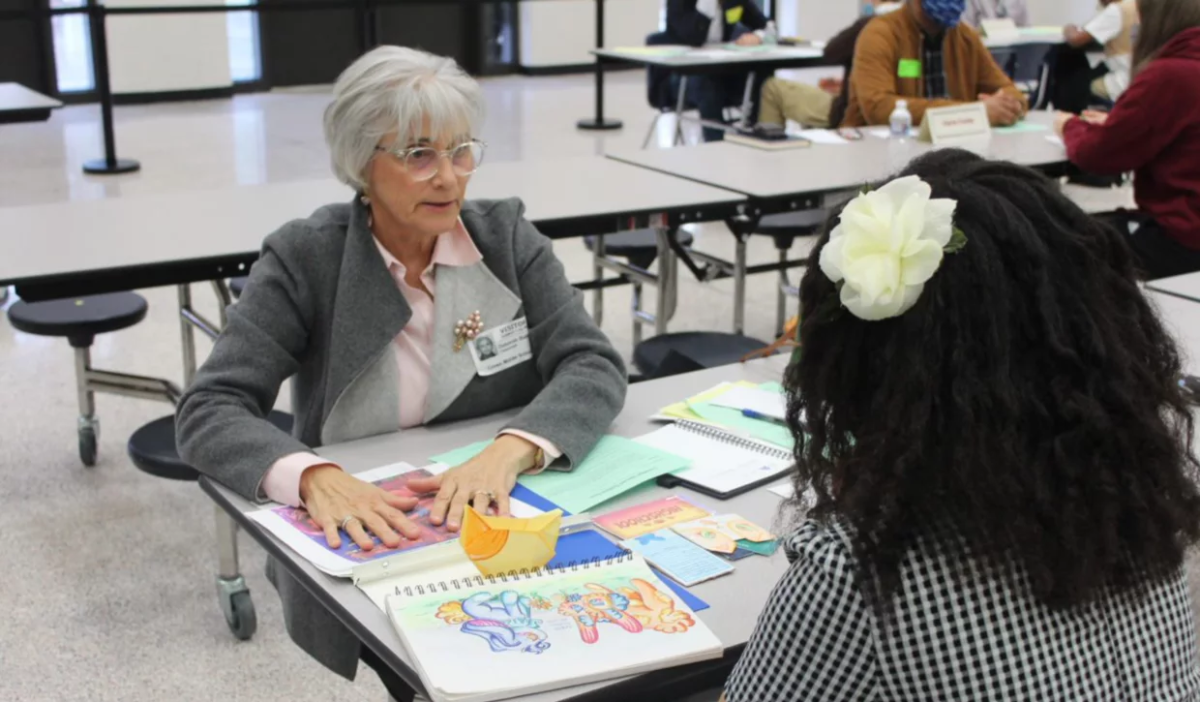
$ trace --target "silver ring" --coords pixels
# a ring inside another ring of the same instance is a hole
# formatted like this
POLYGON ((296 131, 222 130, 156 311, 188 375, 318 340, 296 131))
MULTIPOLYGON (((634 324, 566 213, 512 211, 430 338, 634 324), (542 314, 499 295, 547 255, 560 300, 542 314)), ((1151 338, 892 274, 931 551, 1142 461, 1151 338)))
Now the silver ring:
POLYGON ((488 497, 490 501, 495 501, 496 497, 495 493, 489 490, 479 489, 472 492, 472 502, 477 495, 484 495, 488 497))
POLYGON ((340 525, 341 530, 348 532, 348 524, 352 521, 359 522, 358 518, 352 515, 348 515, 341 520, 340 525))

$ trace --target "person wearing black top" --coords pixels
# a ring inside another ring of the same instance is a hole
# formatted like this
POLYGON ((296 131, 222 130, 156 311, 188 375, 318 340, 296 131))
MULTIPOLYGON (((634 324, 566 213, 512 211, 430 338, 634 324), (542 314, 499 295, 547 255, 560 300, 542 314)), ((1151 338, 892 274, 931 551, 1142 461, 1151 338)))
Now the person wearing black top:
MULTIPOLYGON (((667 0, 666 35, 668 43, 694 46, 733 42, 746 47, 760 44, 768 20, 755 0, 667 0)), ((723 112, 726 105, 740 104, 749 72, 735 74, 688 76, 686 89, 686 104, 697 109, 702 119, 711 122, 724 122, 723 112)), ((724 130, 706 126, 703 131, 705 141, 717 141, 723 138, 724 130)))

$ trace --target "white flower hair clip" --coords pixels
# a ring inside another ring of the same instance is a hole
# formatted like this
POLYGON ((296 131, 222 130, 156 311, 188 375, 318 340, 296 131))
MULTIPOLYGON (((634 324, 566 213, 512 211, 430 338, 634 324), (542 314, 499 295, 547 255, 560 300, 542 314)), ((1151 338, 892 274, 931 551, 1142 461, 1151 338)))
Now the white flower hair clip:
POLYGON ((876 190, 864 191, 847 204, 820 255, 819 266, 826 276, 839 287, 840 301, 854 316, 867 321, 876 321, 899 316, 915 305, 926 283, 940 267, 945 254, 959 251, 966 245, 966 236, 952 224, 957 202, 951 199, 931 199, 931 186, 916 176, 907 176, 889 182, 876 190))

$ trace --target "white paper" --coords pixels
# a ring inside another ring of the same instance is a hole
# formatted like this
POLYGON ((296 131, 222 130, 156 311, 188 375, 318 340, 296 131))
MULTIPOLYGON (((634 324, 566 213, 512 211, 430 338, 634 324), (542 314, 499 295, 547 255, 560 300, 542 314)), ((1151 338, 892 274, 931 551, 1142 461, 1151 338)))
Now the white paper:
POLYGON ((1046 135, 1046 140, 1059 146, 1065 148, 1065 144, 1060 136, 1056 135, 1046 135))
POLYGON ((759 388, 752 388, 737 386, 711 400, 712 404, 738 410, 749 410, 753 412, 783 422, 786 418, 786 398, 783 394, 759 388))
POLYGON ((839 135, 835 130, 819 129, 805 129, 795 132, 796 135, 806 138, 815 144, 836 145, 845 145, 851 143, 839 135))
MULTIPOLYGON (((249 513, 248 517, 263 527, 319 570, 334 577, 350 577, 354 568, 363 562, 351 560, 328 550, 273 511, 283 505, 270 503, 262 509, 249 513)), ((411 464, 400 462, 353 474, 366 482, 374 482, 416 470, 411 464)), ((542 514, 541 510, 519 500, 511 499, 511 510, 514 516, 524 517, 542 514)), ((436 475, 448 469, 446 465, 434 463, 424 468, 429 472, 436 475)), ((385 560, 401 559, 410 554, 419 553, 422 549, 399 553, 385 560)), ((456 540, 444 543, 458 544, 456 540)))
POLYGON ((768 488, 768 491, 784 499, 790 499, 795 495, 794 485, 790 484, 784 484, 771 487, 768 488))
POLYGON ((766 455, 683 429, 674 424, 638 438, 638 442, 692 460, 691 467, 673 474, 677 477, 722 493, 728 492, 787 470, 791 464, 789 460, 766 455))
MULTIPOLYGON (((876 138, 887 139, 891 138, 890 126, 876 126, 861 129, 862 132, 876 138)), ((908 138, 915 138, 919 137, 919 131, 914 127, 909 129, 908 138)))

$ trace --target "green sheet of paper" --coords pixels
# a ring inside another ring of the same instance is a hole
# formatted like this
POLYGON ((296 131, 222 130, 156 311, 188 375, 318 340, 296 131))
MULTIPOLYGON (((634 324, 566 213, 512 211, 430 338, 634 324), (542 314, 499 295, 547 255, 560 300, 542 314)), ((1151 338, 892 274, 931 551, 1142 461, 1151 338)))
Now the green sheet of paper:
MULTIPOLYGON (((549 470, 537 475, 528 475, 518 478, 521 484, 551 502, 573 513, 581 513, 600 503, 624 494, 662 475, 684 469, 690 465, 690 460, 621 437, 605 435, 577 467, 569 472, 549 470)), ((431 457, 431 461, 457 466, 480 454, 492 441, 483 441, 431 457)))
POLYGON ((690 465, 690 460, 621 437, 605 435, 580 464, 569 472, 548 470, 536 475, 521 476, 518 482, 548 500, 573 513, 581 513, 600 503, 629 491, 662 475, 684 469, 690 465))
POLYGON ((755 438, 789 450, 793 449, 794 443, 790 430, 786 426, 768 421, 754 419, 744 416, 739 410, 728 408, 705 402, 689 404, 690 408, 705 421, 735 430, 744 432, 755 438))
POLYGON ((779 394, 783 394, 785 391, 781 383, 772 381, 759 384, 758 386, 761 390, 779 393, 779 394))
POLYGON ((898 78, 918 79, 922 77, 922 65, 920 60, 916 59, 900 59, 898 66, 898 78))
POLYGON ((1014 125, 1001 127, 994 127, 993 132, 999 134, 1008 134, 1027 133, 1048 131, 1049 128, 1045 125, 1026 121, 1021 121, 1014 125))
POLYGON ((429 458, 431 462, 442 463, 454 467, 463 464, 481 453, 493 441, 487 440, 467 445, 429 458))

